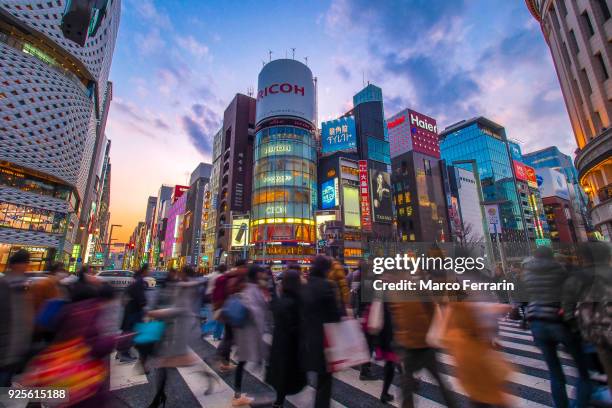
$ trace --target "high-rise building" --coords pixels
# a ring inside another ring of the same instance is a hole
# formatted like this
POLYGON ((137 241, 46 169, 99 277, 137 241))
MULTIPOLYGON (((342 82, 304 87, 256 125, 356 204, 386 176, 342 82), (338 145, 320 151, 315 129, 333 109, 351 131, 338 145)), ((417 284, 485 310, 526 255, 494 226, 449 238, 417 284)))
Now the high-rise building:
MULTIPOLYGON (((448 127, 440 133, 440 150, 442 159, 449 165, 454 165, 459 161, 475 160, 480 179, 484 202, 491 206, 495 205, 499 208, 500 222, 498 233, 504 243, 513 243, 511 256, 523 256, 529 252, 530 242, 535 242, 536 236, 536 227, 533 215, 528 213, 529 203, 529 192, 526 187, 518 187, 521 182, 526 183, 527 178, 523 164, 511 158, 510 147, 504 127, 484 117, 477 117, 469 120, 463 120, 448 127), (518 170, 522 172, 518 175, 514 174, 518 170)), ((471 171, 473 166, 469 163, 457 164, 457 166, 471 171)))
POLYGON ((441 164, 436 119, 406 108, 387 120, 391 157, 393 195, 396 212, 398 237, 400 241, 435 242, 450 241, 447 218, 446 202, 443 184, 443 168, 441 164))
POLYGON ((187 193, 185 212, 183 245, 181 249, 183 258, 185 256, 185 264, 199 267, 201 263, 203 233, 202 228, 202 221, 206 189, 210 179, 212 165, 208 163, 200 163, 192 173, 190 179, 190 187, 187 193))
POLYGON ((0 269, 4 269, 8 256, 18 248, 24 247, 32 253, 32 269, 43 269, 49 260, 58 259, 68 262, 74 255, 79 259, 81 244, 73 251, 73 245, 88 226, 79 222, 80 215, 88 213, 93 200, 88 188, 92 183, 92 162, 96 151, 104 150, 103 127, 109 99, 108 78, 119 21, 121 5, 119 0, 109 0, 102 18, 82 46, 66 39, 60 28, 67 1, 15 0, 0 3, 0 109, 2 116, 0 129, 0 269))
POLYGON ((224 136, 223 127, 213 136, 212 165, 210 180, 208 187, 207 198, 205 198, 205 206, 208 202, 207 215, 203 220, 202 229, 205 235, 204 252, 204 257, 206 257, 208 267, 212 267, 218 264, 220 255, 223 250, 222 247, 217 250, 217 234, 222 232, 217 229, 218 221, 219 186, 221 181, 220 177, 222 164, 223 164, 224 136))
POLYGON ((587 207, 588 199, 579 182, 579 177, 578 172, 573 163, 570 156, 563 154, 555 145, 547 148, 542 149, 529 153, 523 154, 523 158, 526 164, 536 169, 536 173, 539 169, 550 169, 558 171, 564 174, 568 186, 571 217, 575 233, 578 241, 585 241, 588 239, 587 234, 592 232, 592 227, 589 219, 587 207))
MULTIPOLYGON (((258 77, 252 202, 250 228, 250 243, 254 260, 264 262, 270 261, 280 263, 289 261, 308 262, 315 252, 315 211, 317 203, 315 124, 315 93, 312 72, 305 64, 293 59, 278 59, 265 64, 258 77)), ((241 221, 237 234, 243 229, 241 221)))
POLYGON ((232 251, 231 243, 233 218, 247 214, 251 208, 251 197, 253 177, 253 159, 255 132, 255 124, 256 102, 254 98, 237 93, 224 112, 222 135, 217 135, 215 139, 213 156, 218 153, 217 159, 213 157, 213 163, 218 163, 219 171, 214 174, 218 180, 218 190, 217 221, 216 225, 217 231, 216 243, 217 251, 216 257, 223 262, 232 262, 239 256, 232 251), (220 149, 215 149, 218 142, 220 149))
POLYGON ((550 237, 553 243, 574 244, 578 242, 578 236, 576 226, 578 224, 573 216, 570 192, 565 175, 561 172, 548 167, 536 169, 540 191, 542 198, 544 211, 550 231, 550 237))
POLYGON ((171 186, 163 185, 158 189, 157 202, 155 206, 155 210, 151 236, 151 249, 150 262, 153 267, 163 266, 163 246, 165 235, 165 222, 167 209, 170 205, 174 188, 171 186))
POLYGON ((611 35, 609 27, 612 17, 609 0, 578 1, 525 0, 529 10, 541 25, 543 34, 551 52, 575 137, 578 147, 575 160, 580 182, 589 198, 589 210, 593 225, 608 240, 612 239, 612 156, 611 152, 612 140, 612 89, 610 77, 612 73, 612 50, 610 46, 611 35))

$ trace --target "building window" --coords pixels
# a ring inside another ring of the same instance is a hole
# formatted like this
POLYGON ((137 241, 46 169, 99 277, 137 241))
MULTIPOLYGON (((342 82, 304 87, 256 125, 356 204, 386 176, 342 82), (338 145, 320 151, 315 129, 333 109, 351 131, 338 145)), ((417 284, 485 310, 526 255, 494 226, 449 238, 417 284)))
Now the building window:
POLYGON ((570 30, 569 33, 570 43, 572 50, 576 56, 579 52, 579 49, 575 33, 573 30, 570 30))
POLYGON ((586 9, 581 15, 584 24, 586 28, 589 35, 589 36, 593 36, 595 32, 590 18, 586 9))
POLYGON ((609 77, 608 71, 606 67, 601 53, 597 53, 595 56, 595 57, 599 64, 602 75, 604 80, 607 80, 609 77))
POLYGON ((581 69, 581 73, 584 84, 587 88, 589 96, 591 93, 592 95, 592 88, 586 71, 583 67, 583 69, 581 69))
POLYGON ((609 20, 612 17, 608 6, 606 0, 595 0, 595 1, 599 6, 605 21, 609 20))
POLYGON ((567 16, 568 12, 567 8, 565 4, 565 0, 559 0, 557 3, 560 11, 563 16, 567 16))

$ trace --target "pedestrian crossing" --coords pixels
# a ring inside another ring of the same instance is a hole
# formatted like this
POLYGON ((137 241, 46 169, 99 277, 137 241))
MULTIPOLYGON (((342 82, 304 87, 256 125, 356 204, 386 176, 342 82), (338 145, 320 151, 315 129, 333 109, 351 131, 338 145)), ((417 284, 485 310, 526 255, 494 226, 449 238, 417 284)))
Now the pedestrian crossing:
MULTIPOLYGON (((499 323, 499 339, 500 353, 516 370, 512 376, 506 390, 513 407, 536 408, 551 407, 550 383, 547 369, 540 351, 534 344, 530 332, 521 328, 517 322, 502 319, 499 323)), ((233 373, 221 373, 215 364, 214 355, 218 342, 207 338, 203 340, 197 339, 191 344, 199 359, 198 364, 190 367, 177 368, 178 377, 193 396, 192 401, 194 407, 221 408, 230 406, 234 391, 233 373), (210 389, 204 372, 210 373, 213 379, 210 389)), ((384 407, 379 399, 382 388, 382 363, 375 362, 372 371, 377 378, 373 381, 360 381, 358 368, 350 369, 334 374, 332 398, 332 408, 371 407, 384 407)), ((143 374, 129 375, 135 368, 133 364, 122 365, 111 359, 111 388, 113 392, 120 390, 124 393, 131 388, 140 389, 144 386, 154 389, 153 381, 143 374)), ((242 390, 257 398, 252 406, 269 406, 274 398, 274 391, 265 384, 263 367, 247 364, 242 390)), ((444 406, 437 382, 425 371, 416 374, 420 384, 415 396, 415 405, 420 408, 438 408, 444 406)), ((470 405, 467 395, 453 374, 456 366, 454 359, 448 353, 442 352, 438 356, 442 378, 451 390, 459 407, 466 407, 470 405)), ((308 385, 301 393, 288 397, 285 406, 301 408, 313 405, 315 389, 308 385)), ((561 361, 567 380, 567 392, 570 397, 574 396, 577 374, 570 357, 561 351, 561 361)), ((396 398, 388 405, 397 407, 401 405, 400 376, 397 372, 389 391, 396 398)), ((187 404, 180 408, 191 408, 187 404)))

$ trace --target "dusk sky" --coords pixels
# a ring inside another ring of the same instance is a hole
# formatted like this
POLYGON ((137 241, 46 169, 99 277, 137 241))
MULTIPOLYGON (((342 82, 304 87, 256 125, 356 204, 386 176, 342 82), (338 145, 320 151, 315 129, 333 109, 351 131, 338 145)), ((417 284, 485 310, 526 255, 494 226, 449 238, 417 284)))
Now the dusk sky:
POLYGON ((346 0, 290 2, 271 1, 123 0, 121 21, 110 78, 114 83, 114 97, 107 127, 107 135, 112 141, 111 217, 113 223, 124 225, 112 234, 121 242, 126 242, 137 222, 144 219, 147 196, 156 194, 161 184, 185 184, 198 162, 210 162, 213 135, 220 128, 223 111, 235 93, 256 89, 258 73, 271 50, 273 59, 290 56, 294 47, 296 59, 306 57, 319 85, 319 121, 336 117, 352 107, 352 95, 362 88, 364 78, 383 89, 385 114, 388 118, 406 106, 437 119, 440 130, 452 123, 478 115, 486 116, 506 127, 508 136, 520 142, 525 152, 552 145, 573 156, 575 143, 552 61, 538 24, 529 13, 523 0, 434 0, 390 1, 346 0))

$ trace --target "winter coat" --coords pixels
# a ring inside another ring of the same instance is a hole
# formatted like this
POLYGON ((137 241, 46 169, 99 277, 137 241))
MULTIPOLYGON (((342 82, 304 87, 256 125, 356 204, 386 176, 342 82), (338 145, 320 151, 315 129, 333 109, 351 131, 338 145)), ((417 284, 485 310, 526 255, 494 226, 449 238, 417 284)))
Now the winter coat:
POLYGON ((263 292, 257 284, 248 282, 238 296, 248 310, 248 319, 243 327, 233 327, 236 350, 236 355, 235 359, 240 362, 245 361, 255 362, 259 363, 267 358, 267 346, 263 339, 264 334, 267 332, 269 317, 269 310, 263 292))
POLYGON ((393 337, 396 343, 401 346, 408 349, 413 349, 426 348, 430 347, 426 340, 427 335, 433 319, 434 311, 434 304, 430 302, 412 301, 394 302, 389 304, 393 321, 393 337))
POLYGON ((338 322, 340 319, 340 313, 336 298, 336 292, 333 284, 323 277, 311 276, 303 289, 302 327, 301 343, 300 347, 302 368, 305 371, 313 371, 319 373, 323 373, 327 372, 327 366, 324 353, 324 323, 338 322))
POLYGON ((578 319, 580 330, 584 338, 595 345, 612 351, 612 268, 606 265, 598 265, 586 269, 583 273, 583 284, 580 290, 579 301, 576 314, 578 319))
POLYGON ((290 395, 300 392, 306 384, 306 375, 300 368, 299 360, 300 332, 300 301, 296 296, 283 295, 273 303, 274 330, 269 362, 266 372, 266 382, 276 390, 277 394, 290 395))
POLYGON ((561 302, 563 297, 563 292, 564 284, 568 276, 566 271, 559 263, 554 260, 535 257, 525 264, 522 278, 523 288, 529 300, 526 313, 528 320, 540 320, 552 322, 563 322, 561 302))
POLYGON ((328 280, 336 284, 337 290, 337 302, 345 308, 350 307, 350 292, 344 268, 339 262, 335 261, 332 265, 332 267, 328 275, 328 280))
POLYGON ((21 277, 13 277, 5 276, 0 279, 0 367, 18 363, 22 363, 27 354, 30 350, 31 339, 33 328, 33 311, 31 299, 25 285, 25 278, 21 277))
POLYGON ((135 281, 131 284, 130 284, 126 290, 125 295, 128 299, 125 309, 121 327, 122 331, 127 332, 132 331, 136 323, 142 322, 144 314, 144 309, 147 303, 147 299, 145 293, 147 285, 143 278, 144 277, 137 277, 135 281))
POLYGON ((512 372, 512 366, 505 361, 500 353, 493 348, 491 328, 481 322, 491 320, 486 314, 497 316, 497 305, 491 306, 474 302, 465 302, 451 302, 447 307, 448 318, 446 329, 442 337, 442 343, 448 352, 456 361, 456 366, 455 374, 461 386, 472 401, 498 406, 511 406, 504 391, 507 382, 512 372))

